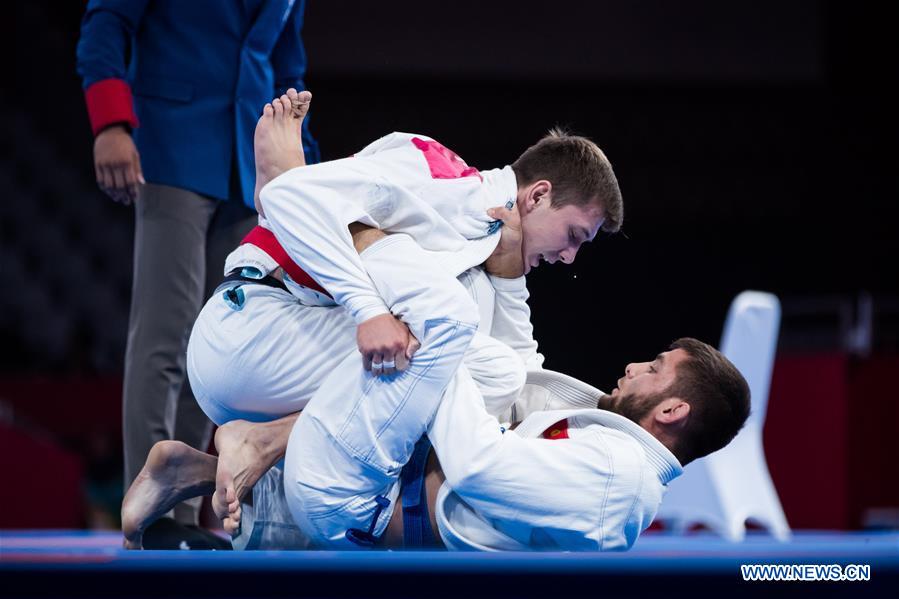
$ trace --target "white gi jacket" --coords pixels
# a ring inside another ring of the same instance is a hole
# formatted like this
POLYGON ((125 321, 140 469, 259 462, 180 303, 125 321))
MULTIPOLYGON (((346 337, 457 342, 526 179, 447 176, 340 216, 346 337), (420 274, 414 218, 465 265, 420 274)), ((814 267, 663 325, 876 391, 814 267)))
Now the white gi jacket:
MULTIPOLYGON (((346 308, 357 324, 389 311, 367 275, 347 229, 349 223, 360 222, 388 232, 408 234, 446 268, 447 276, 456 277, 487 260, 500 239, 499 227, 485 212, 517 198, 517 182, 511 166, 480 172, 467 166, 460 158, 427 136, 407 133, 392 133, 370 144, 354 157, 293 169, 276 178, 262 189, 260 197, 266 217, 259 222, 272 230, 288 254, 333 296, 334 300, 346 308)), ((480 330, 516 349, 528 368, 540 368, 543 360, 534 341, 524 277, 509 279, 489 278, 496 296, 491 322, 480 330)))
MULTIPOLYGON (((485 411, 469 379, 455 379, 448 390, 427 433, 438 454, 446 480, 438 495, 436 514, 440 535, 449 550, 624 550, 630 548, 657 514, 667 483, 682 473, 682 467, 674 455, 647 431, 625 417, 604 410, 589 408, 532 412, 516 429, 504 432, 485 411), (563 419, 567 419, 569 438, 545 439, 541 434, 563 419)), ((530 402, 548 407, 594 404, 598 391, 586 393, 569 385, 570 377, 546 371, 530 378, 540 397, 530 402), (554 393, 554 386, 562 388, 562 393, 554 393), (543 402, 544 395, 555 399, 543 402)), ((590 388, 578 380, 576 386, 590 388)))

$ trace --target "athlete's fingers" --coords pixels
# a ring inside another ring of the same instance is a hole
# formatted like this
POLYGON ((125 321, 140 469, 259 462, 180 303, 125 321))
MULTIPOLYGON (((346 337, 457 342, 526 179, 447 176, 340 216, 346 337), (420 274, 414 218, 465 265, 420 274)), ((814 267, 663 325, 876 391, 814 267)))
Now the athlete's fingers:
POLYGON ((384 360, 383 367, 383 375, 394 375, 397 371, 397 367, 394 354, 394 356, 384 360))
POLYGON ((380 376, 383 372, 383 355, 380 353, 373 353, 372 356, 371 371, 373 376, 380 376))
POLYGON ((415 336, 410 333, 410 337, 409 342, 406 349, 406 356, 410 361, 415 353, 420 349, 421 345, 419 341, 415 336))
POLYGON ((396 354, 395 357, 396 371, 403 371, 407 369, 410 363, 410 362, 406 355, 405 351, 396 354))

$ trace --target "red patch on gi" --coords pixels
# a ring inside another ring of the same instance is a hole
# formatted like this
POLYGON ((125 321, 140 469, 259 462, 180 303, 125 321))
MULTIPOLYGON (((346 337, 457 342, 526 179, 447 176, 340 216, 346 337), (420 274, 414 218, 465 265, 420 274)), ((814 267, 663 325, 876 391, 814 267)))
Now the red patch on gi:
POLYGON ((475 176, 483 180, 477 169, 469 166, 455 153, 436 141, 427 141, 414 137, 411 141, 424 155, 429 167, 432 177, 436 179, 452 179, 475 176))
POLYGON ((543 438, 552 440, 563 439, 569 439, 568 429, 569 427, 567 419, 563 419, 545 430, 542 434, 543 438))

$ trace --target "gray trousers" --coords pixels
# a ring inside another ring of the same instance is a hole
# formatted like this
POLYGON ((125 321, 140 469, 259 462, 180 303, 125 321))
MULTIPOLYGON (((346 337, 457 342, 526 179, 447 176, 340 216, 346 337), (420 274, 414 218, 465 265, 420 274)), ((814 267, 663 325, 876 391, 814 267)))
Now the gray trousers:
MULTIPOLYGON (((198 406, 185 375, 186 348, 191 329, 204 303, 222 280, 224 260, 257 221, 256 213, 237 200, 218 201, 187 190, 162 185, 146 184, 141 189, 135 205, 136 218, 133 284, 125 362, 123 397, 123 437, 126 490, 144 465, 151 447, 160 440, 176 439, 202 451, 206 450, 211 439, 212 424, 198 406)), ((196 523, 201 502, 195 501, 175 507, 175 518, 185 524, 196 523)))

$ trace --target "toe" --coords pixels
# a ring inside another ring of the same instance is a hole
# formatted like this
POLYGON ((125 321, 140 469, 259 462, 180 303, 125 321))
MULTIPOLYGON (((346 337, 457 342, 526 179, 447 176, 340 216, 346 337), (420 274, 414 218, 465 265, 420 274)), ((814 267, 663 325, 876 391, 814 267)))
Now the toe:
POLYGON ((311 93, 307 91, 299 93, 293 102, 292 111, 293 116, 300 119, 304 118, 309 109, 311 100, 311 93))
POLYGON ((279 99, 275 99, 272 103, 273 108, 274 112, 274 117, 277 119, 283 115, 283 106, 279 99))
POLYGON ((214 512, 219 519, 223 519, 228 513, 228 503, 224 500, 222 490, 216 490, 213 495, 212 500, 212 507, 214 512))
POLYGON ((238 523, 235 522, 229 518, 223 519, 223 528, 230 536, 235 537, 239 531, 238 523))
POLYGON ((274 110, 272 104, 266 104, 263 109, 263 116, 271 118, 274 114, 274 110))
POLYGON ((291 113, 292 104, 290 98, 285 94, 279 98, 283 109, 283 114, 285 117, 290 115, 291 113))

